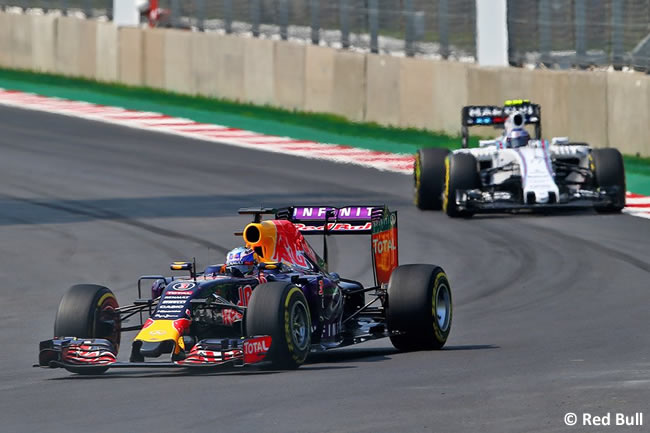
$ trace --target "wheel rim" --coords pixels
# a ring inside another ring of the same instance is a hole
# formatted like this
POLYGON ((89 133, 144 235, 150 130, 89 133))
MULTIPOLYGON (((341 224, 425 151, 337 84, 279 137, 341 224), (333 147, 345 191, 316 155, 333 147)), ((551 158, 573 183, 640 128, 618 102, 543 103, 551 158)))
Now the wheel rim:
POLYGON ((434 310, 435 316, 434 318, 440 330, 446 332, 449 327, 451 312, 451 298, 449 289, 446 284, 443 283, 439 285, 435 298, 434 310))
POLYGON ((301 351, 306 349, 309 341, 307 318, 308 316, 306 307, 302 301, 297 301, 292 305, 290 315, 291 338, 297 349, 301 351))
POLYGON ((121 332, 119 319, 119 315, 115 312, 118 307, 117 300, 113 297, 107 297, 98 307, 95 325, 95 330, 102 322, 109 321, 114 321, 115 325, 112 331, 109 335, 101 336, 101 338, 105 338, 112 342, 116 346, 116 350, 119 348, 121 332))

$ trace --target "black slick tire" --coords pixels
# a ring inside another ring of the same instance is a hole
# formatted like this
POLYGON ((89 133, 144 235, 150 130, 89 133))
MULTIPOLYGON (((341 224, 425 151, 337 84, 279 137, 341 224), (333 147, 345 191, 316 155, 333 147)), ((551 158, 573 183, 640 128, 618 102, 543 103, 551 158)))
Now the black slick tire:
POLYGON ((593 149, 591 155, 591 168, 593 172, 596 187, 601 188, 609 188, 616 187, 618 190, 613 203, 605 206, 596 206, 595 211, 602 213, 618 213, 625 207, 625 196, 626 190, 625 173, 623 159, 621 154, 616 148, 601 148, 599 149, 593 149))
POLYGON ((450 284, 443 269, 437 266, 422 264, 400 266, 394 270, 389 282, 388 290, 387 324, 390 332, 400 332, 390 337, 392 344, 399 350, 404 351, 441 349, 447 341, 451 327, 453 309, 450 284))
POLYGON ((246 336, 253 336, 269 335, 272 339, 267 358, 271 363, 272 368, 281 369, 295 369, 304 363, 311 348, 311 319, 309 305, 301 289, 294 284, 283 282, 270 282, 261 284, 254 289, 246 312, 246 336))
POLYGON ((445 161, 445 178, 443 200, 443 210, 451 217, 471 217, 473 212, 465 210, 459 208, 456 202, 457 191, 473 189, 480 189, 481 183, 476 160, 474 156, 468 153, 451 153, 445 161))
POLYGON ((442 210, 442 197, 445 175, 445 160, 450 153, 448 149, 440 148, 424 148, 418 150, 415 157, 414 174, 414 201, 416 206, 422 210, 442 210))
MULTIPOLYGON (((103 286, 91 284, 81 284, 70 287, 61 300, 56 316, 54 327, 54 337, 72 337, 93 339, 100 338, 110 340, 116 351, 119 350, 120 336, 120 324, 115 312, 118 307, 117 300, 111 290, 103 286)), ((68 368, 69 371, 81 374, 100 374, 107 370, 107 367, 99 367, 93 368, 85 367, 80 369, 68 368)))

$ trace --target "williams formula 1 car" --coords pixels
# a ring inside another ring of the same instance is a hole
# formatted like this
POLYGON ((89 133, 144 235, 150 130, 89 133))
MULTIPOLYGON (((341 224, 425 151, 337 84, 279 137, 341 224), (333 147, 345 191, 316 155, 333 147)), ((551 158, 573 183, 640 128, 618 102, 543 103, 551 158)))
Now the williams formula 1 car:
POLYGON ((202 272, 196 272, 195 262, 173 262, 170 269, 188 273, 181 277, 154 275, 142 276, 138 281, 138 299, 130 305, 120 306, 111 290, 99 285, 84 284, 72 286, 61 300, 54 325, 54 339, 41 342, 38 366, 66 369, 79 374, 100 374, 110 368, 153 367, 195 368, 199 367, 261 365, 282 369, 296 368, 304 363, 309 353, 386 337, 400 350, 441 349, 445 343, 451 329, 452 311, 451 290, 447 276, 440 267, 431 265, 398 265, 397 213, 380 206, 354 206, 342 207, 295 206, 279 209, 242 209, 239 213, 253 215, 254 220, 237 236, 243 236, 246 246, 238 249, 247 251, 254 261, 242 262, 241 266, 211 265, 202 272), (358 235, 369 235, 375 282, 371 287, 341 277, 327 269, 327 237, 333 235, 358 235), (139 331, 131 344, 129 362, 118 362, 121 332, 139 331), (306 234, 323 236, 323 258, 319 256, 305 239, 306 234), (142 282, 152 280, 151 296, 142 297, 142 282), (129 326, 129 321, 140 318, 138 323, 129 326))
POLYGON ((441 148, 426 148, 418 151, 414 167, 415 201, 418 208, 425 210, 442 210, 452 217, 469 217, 476 213, 509 212, 530 209, 594 208, 598 212, 620 212, 625 205, 625 176, 622 155, 614 148, 595 149, 584 143, 571 142, 565 137, 555 137, 549 142, 541 139, 541 107, 526 100, 506 101, 506 106, 470 106, 462 108, 462 148, 452 152, 441 148), (504 129, 504 134, 494 140, 479 140, 479 148, 468 148, 470 126, 492 126, 504 129), (535 131, 532 138, 525 128, 531 124, 535 131))

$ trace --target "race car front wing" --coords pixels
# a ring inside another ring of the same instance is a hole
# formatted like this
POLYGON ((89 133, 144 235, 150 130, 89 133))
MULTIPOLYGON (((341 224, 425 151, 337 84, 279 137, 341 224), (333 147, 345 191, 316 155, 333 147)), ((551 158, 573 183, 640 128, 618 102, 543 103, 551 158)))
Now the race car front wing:
POLYGON ((592 190, 580 190, 572 194, 561 194, 559 198, 551 196, 547 203, 535 203, 534 197, 528 202, 513 197, 510 193, 498 191, 490 192, 478 189, 466 190, 457 190, 456 203, 460 209, 482 213, 493 213, 523 210, 534 210, 587 209, 596 206, 606 206, 614 203, 619 193, 617 186, 609 188, 602 188, 596 191, 592 190))
POLYGON ((267 362, 266 356, 271 346, 271 336, 257 336, 248 338, 236 339, 208 339, 202 340, 195 344, 189 352, 175 360, 167 362, 154 361, 136 362, 117 362, 117 348, 107 339, 81 339, 73 337, 65 337, 42 341, 39 345, 39 362, 34 367, 59 368, 64 368, 69 371, 76 372, 82 369, 113 368, 197 368, 214 367, 228 365, 236 367, 241 367, 254 364, 260 365, 267 362))

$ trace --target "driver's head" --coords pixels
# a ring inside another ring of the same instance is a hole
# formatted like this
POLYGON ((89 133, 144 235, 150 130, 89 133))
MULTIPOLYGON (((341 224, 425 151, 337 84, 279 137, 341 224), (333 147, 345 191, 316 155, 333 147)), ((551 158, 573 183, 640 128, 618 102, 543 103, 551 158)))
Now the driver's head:
POLYGON ((507 147, 511 148, 515 148, 520 147, 527 145, 530 139, 530 136, 526 130, 522 128, 515 128, 508 133, 506 137, 507 147))
POLYGON ((238 247, 228 252, 226 259, 226 267, 239 270, 242 274, 246 274, 250 273, 253 269, 256 263, 253 250, 249 248, 243 247, 238 247))

